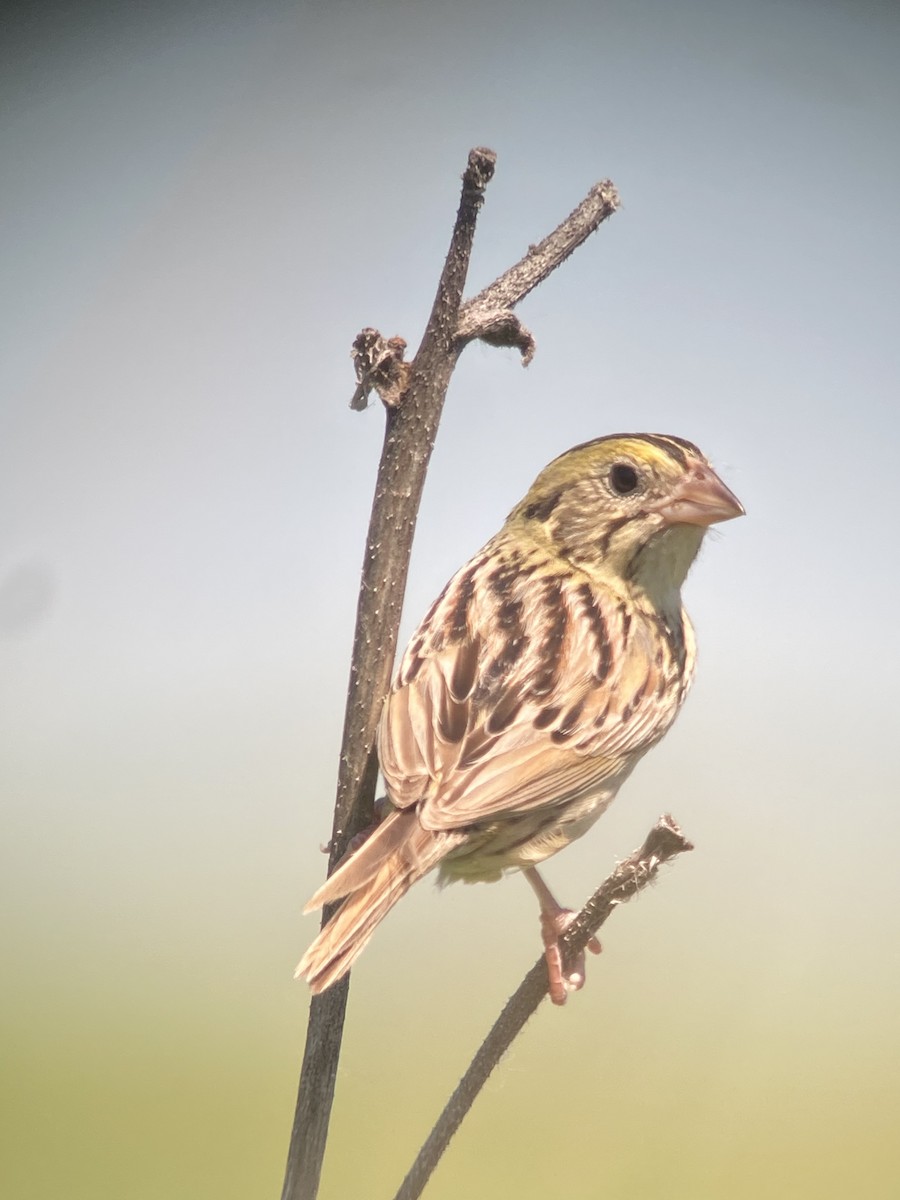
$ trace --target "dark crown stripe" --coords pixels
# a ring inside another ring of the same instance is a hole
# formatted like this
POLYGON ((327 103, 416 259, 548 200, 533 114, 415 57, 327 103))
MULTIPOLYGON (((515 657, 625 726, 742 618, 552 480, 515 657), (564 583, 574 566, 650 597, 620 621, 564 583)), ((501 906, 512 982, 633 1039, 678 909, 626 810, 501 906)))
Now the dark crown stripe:
POLYGON ((690 444, 681 440, 662 435, 648 435, 642 435, 641 439, 667 454, 684 469, 688 463, 688 458, 685 449, 691 450, 696 454, 696 448, 690 444))
POLYGON ((687 440, 671 435, 632 432, 610 434, 578 444, 570 450, 557 457, 556 461, 576 452, 611 441, 643 441, 653 445, 669 455, 682 466, 686 466, 688 457, 703 457, 697 446, 687 440))

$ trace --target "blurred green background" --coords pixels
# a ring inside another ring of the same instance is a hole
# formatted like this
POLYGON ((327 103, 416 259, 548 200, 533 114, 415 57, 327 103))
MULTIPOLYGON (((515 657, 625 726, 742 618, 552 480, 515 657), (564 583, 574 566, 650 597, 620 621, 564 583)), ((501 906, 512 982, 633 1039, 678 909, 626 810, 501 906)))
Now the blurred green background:
MULTIPOLYGON (((900 11, 888 2, 732 1, 263 3, 29 6, 5 9, 0 76, 4 340, 0 377, 0 894, 2 902, 0 1193, 17 1200, 171 1200, 279 1195, 308 1004, 291 971, 317 925, 300 911, 324 870, 359 568, 383 424, 380 409, 351 413, 350 340, 364 324, 417 342, 435 289, 470 145, 494 146, 500 161, 479 225, 470 295, 555 225, 599 177, 615 179, 625 208, 521 308, 539 351, 526 372, 513 352, 471 347, 455 375, 423 503, 403 626, 407 633, 451 572, 490 535, 545 461, 576 442, 615 430, 663 430, 696 440, 747 506, 749 516, 711 536, 686 588, 700 643, 698 684, 674 732, 641 766, 601 825, 546 870, 560 896, 576 905, 667 809, 698 847, 609 923, 586 990, 563 1011, 540 1011, 492 1081, 437 1172, 428 1196, 774 1198, 900 1195, 900 1094, 897 671, 898 366, 900 11)), ((533 895, 515 877, 493 887, 417 888, 383 927, 355 971, 322 1199, 389 1197, 488 1024, 540 949, 533 895)))

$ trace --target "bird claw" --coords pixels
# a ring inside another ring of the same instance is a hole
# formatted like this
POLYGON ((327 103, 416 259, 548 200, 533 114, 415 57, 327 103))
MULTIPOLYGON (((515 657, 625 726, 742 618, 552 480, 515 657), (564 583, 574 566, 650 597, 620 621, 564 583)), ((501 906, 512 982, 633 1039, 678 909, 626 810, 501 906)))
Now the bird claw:
MULTIPOLYGON (((541 913, 541 923, 548 977, 548 988, 551 1002, 559 1006, 564 1005, 570 992, 581 990, 586 980, 585 954, 583 950, 575 957, 566 973, 564 973, 560 938, 578 914, 570 910, 557 907, 553 910, 543 909, 541 913)), ((594 955, 601 954, 602 946, 596 936, 591 936, 585 947, 594 955)))

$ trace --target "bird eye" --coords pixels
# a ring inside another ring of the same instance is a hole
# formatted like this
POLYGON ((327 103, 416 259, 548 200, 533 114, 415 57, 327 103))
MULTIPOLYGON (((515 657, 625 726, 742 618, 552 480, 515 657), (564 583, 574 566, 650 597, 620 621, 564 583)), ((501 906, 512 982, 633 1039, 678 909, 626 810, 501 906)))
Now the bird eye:
POLYGON ((639 484, 639 477, 635 468, 630 464, 623 462, 617 462, 612 465, 609 476, 610 485, 613 491, 619 495, 626 495, 635 491, 639 484))

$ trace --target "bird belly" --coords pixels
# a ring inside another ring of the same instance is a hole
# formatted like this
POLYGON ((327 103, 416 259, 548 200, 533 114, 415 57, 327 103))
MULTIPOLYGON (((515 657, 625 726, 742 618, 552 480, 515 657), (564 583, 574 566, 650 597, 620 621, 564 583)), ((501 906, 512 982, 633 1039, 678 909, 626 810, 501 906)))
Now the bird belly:
POLYGON ((440 866, 439 885, 459 880, 466 882, 488 882, 498 880, 504 872, 537 865, 582 836, 602 814, 616 795, 621 779, 614 782, 607 780, 602 787, 552 806, 544 806, 516 814, 511 814, 471 829, 466 842, 449 853, 440 866))

